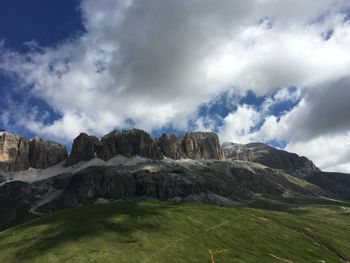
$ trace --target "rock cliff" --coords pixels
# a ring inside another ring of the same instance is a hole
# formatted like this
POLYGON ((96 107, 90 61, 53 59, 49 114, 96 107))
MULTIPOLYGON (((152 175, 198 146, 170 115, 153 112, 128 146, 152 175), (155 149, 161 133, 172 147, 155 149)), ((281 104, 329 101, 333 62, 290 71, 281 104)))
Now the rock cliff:
POLYGON ((218 137, 215 133, 209 132, 196 132, 192 133, 187 133, 183 136, 177 137, 174 135, 170 135, 164 134, 157 140, 160 147, 166 157, 173 159, 189 158, 190 159, 217 159, 219 160, 224 159, 224 153, 221 148, 220 143, 218 137))
POLYGON ((66 162, 65 166, 69 166, 77 163, 81 161, 91 160, 95 157, 106 161, 118 155, 122 155, 126 157, 132 157, 136 155, 150 159, 159 160, 165 157, 172 159, 215 159, 219 160, 224 159, 224 153, 220 145, 218 137, 215 133, 207 132, 201 132, 187 133, 183 136, 163 134, 160 138, 154 139, 145 131, 137 129, 132 130, 114 131, 102 137, 101 142, 96 137, 85 134, 81 134, 74 140, 72 152, 66 162))
POLYGON ((8 172, 27 169, 30 167, 29 156, 30 141, 27 139, 10 133, 3 130, 0 134, 0 170, 4 172, 8 172))
POLYGON ((56 164, 66 159, 68 154, 65 146, 51 141, 43 141, 40 137, 36 137, 31 140, 2 130, 0 133, 0 171, 5 172, 11 172, 25 170, 30 167, 43 169, 56 164))
POLYGON ((51 141, 44 141, 41 137, 36 136, 30 141, 29 156, 30 166, 39 169, 43 169, 54 165, 64 160, 68 157, 68 154, 65 146, 61 144, 51 141))
POLYGON ((184 136, 182 144, 186 153, 187 157, 190 159, 219 159, 219 160, 224 158, 224 153, 221 148, 218 136, 214 133, 210 132, 195 132, 193 133, 188 133, 184 136))
MULTIPOLYGON (((175 201, 181 201, 227 205, 241 204, 261 199, 266 200, 286 201, 290 198, 302 200, 304 198, 317 198, 321 196, 338 197, 336 192, 328 191, 326 182, 322 188, 315 185, 289 175, 285 172, 249 162, 240 162, 228 160, 174 160, 170 159, 154 160, 136 157, 124 158, 122 162, 115 165, 107 162, 97 165, 93 160, 90 166, 81 164, 76 167, 66 167, 49 177, 45 176, 35 181, 20 181, 12 180, 0 186, 0 228, 26 221, 32 217, 69 207, 92 203, 101 198, 108 200, 142 200, 153 199, 175 201)), ((349 177, 344 177, 345 182, 349 182, 349 177)), ((340 180, 339 182, 347 186, 349 185, 340 180)))
POLYGON ((114 131, 104 136, 101 141, 101 147, 97 151, 97 157, 103 160, 108 160, 115 156, 119 154, 128 157, 136 156, 136 155, 150 159, 159 160, 163 158, 163 155, 155 140, 146 132, 142 130, 136 129, 120 131, 114 131))
POLYGON ((294 153, 292 153, 282 150, 277 149, 266 144, 260 143, 239 144, 231 143, 224 143, 223 147, 226 157, 234 160, 238 160, 254 162, 259 163, 272 168, 281 169, 285 170, 290 172, 303 170, 312 171, 319 171, 319 170, 314 163, 305 157, 302 157, 294 153))
POLYGON ((164 134, 156 140, 159 146, 165 157, 173 159, 182 159, 187 158, 184 148, 182 144, 183 138, 183 136, 177 137, 176 135, 170 134, 164 134))
POLYGON ((96 153, 97 147, 101 146, 100 145, 100 141, 97 137, 93 136, 90 136, 85 133, 81 133, 78 137, 74 139, 71 153, 70 154, 65 163, 65 166, 69 166, 77 163, 81 161, 87 161, 92 159, 96 157, 96 153))

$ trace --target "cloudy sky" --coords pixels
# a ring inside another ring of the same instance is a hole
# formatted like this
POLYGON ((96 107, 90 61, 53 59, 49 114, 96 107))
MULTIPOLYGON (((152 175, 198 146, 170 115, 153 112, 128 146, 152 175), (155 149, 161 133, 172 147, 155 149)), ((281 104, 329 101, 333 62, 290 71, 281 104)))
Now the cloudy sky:
POLYGON ((82 131, 100 136, 114 129, 142 128, 156 136, 164 132, 181 133, 186 131, 207 130, 218 132, 221 140, 242 143, 261 141, 309 157, 323 170, 350 172, 350 0, 219 0, 168 0, 49 0, 5 0, 0 2, 0 128, 28 136, 36 134, 68 144, 82 131))

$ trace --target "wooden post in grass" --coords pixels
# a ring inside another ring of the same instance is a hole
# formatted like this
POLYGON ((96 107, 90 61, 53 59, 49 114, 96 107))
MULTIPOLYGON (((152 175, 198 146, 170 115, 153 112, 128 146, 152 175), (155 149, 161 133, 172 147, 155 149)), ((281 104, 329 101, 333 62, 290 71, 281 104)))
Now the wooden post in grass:
POLYGON ((213 251, 210 249, 209 248, 209 253, 211 256, 212 263, 216 263, 215 262, 214 258, 215 254, 222 253, 228 250, 226 249, 221 250, 215 249, 217 250, 213 251))

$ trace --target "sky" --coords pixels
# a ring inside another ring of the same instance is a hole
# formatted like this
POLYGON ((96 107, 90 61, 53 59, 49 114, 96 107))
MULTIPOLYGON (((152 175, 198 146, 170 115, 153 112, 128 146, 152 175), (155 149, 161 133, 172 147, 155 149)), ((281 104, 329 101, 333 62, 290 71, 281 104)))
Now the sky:
POLYGON ((29 137, 37 135, 71 145, 72 140, 82 132, 101 136, 115 129, 141 128, 158 137, 162 133, 183 133, 189 131, 212 131, 218 134, 221 142, 246 143, 260 141, 310 158, 317 166, 326 171, 350 172, 350 1, 344 0, 220 0, 179 0, 175 1, 153 0, 30 0, 5 0, 0 2, 0 128, 29 137))

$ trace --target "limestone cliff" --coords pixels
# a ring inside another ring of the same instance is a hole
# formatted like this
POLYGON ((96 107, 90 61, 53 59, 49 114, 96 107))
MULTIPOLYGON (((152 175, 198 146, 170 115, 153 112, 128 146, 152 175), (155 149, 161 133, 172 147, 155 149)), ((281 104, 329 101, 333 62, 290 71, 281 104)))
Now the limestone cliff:
POLYGON ((31 140, 5 131, 0 131, 0 171, 5 172, 11 172, 25 170, 30 167, 43 169, 56 164, 66 159, 68 154, 65 146, 51 141, 43 141, 40 137, 36 137, 31 140))
POLYGON ((10 133, 3 130, 0 134, 0 170, 6 172, 12 171, 23 170, 30 168, 29 155, 29 151, 30 143, 28 139, 10 133))
POLYGON ((272 147, 266 144, 262 143, 236 144, 237 143, 223 143, 223 149, 225 152, 226 157, 234 160, 238 160, 254 162, 259 163, 272 168, 281 169, 291 172, 301 170, 315 171, 319 171, 319 170, 312 161, 302 156, 272 147))
POLYGON ((87 161, 92 159, 95 158, 96 154, 95 155, 98 146, 100 145, 100 142, 98 138, 94 136, 90 136, 85 133, 81 133, 78 137, 74 139, 73 144, 72 150, 68 158, 65 163, 65 166, 69 166, 77 163, 81 161, 87 161))
POLYGON ((220 143, 218 137, 215 133, 209 132, 194 132, 192 133, 187 133, 183 136, 177 137, 174 135, 170 135, 164 134, 158 139, 158 143, 163 152, 166 157, 173 159, 189 158, 190 159, 217 159, 219 160, 224 159, 224 153, 221 148, 220 143))
POLYGON ((68 155, 66 148, 64 145, 51 141, 44 141, 41 137, 36 136, 30 141, 29 156, 30 166, 39 169, 43 169, 54 165, 66 159, 68 155))
POLYGON ((160 138, 156 139, 152 138, 147 132, 137 129, 132 130, 114 131, 104 136, 100 140, 96 137, 85 134, 80 134, 74 141, 72 151, 64 166, 69 166, 77 163, 80 161, 85 161, 93 159, 95 157, 106 161, 118 155, 122 155, 126 157, 132 157, 136 155, 150 159, 157 160, 163 159, 165 157, 172 159, 224 159, 224 153, 220 145, 218 137, 215 133, 207 132, 201 132, 187 133, 183 136, 163 134, 160 138))

